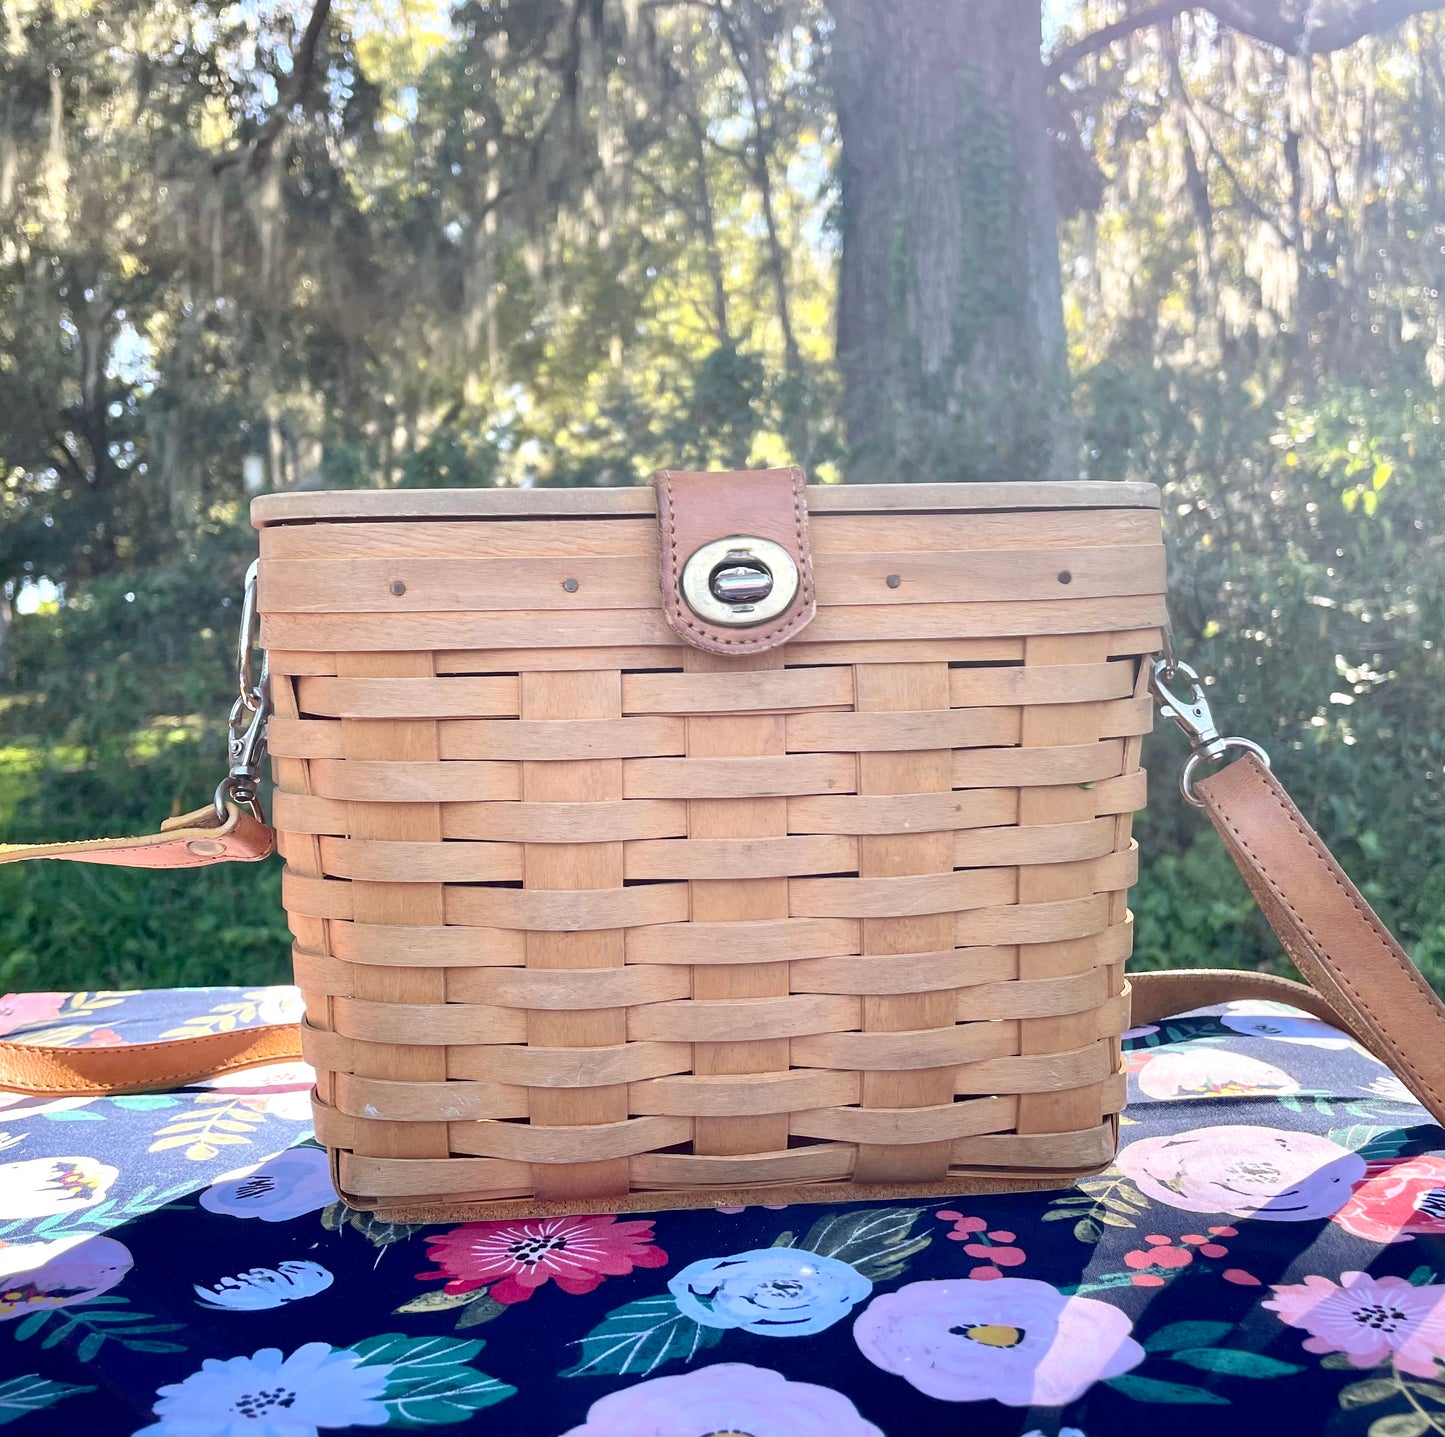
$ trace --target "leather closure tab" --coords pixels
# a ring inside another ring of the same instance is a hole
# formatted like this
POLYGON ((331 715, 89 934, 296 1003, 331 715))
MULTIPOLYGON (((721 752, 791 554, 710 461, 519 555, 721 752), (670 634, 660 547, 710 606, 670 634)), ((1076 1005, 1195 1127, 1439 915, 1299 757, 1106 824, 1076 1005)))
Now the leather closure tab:
POLYGON ((817 613, 808 531, 805 482, 802 470, 794 466, 783 469, 705 473, 662 470, 653 476, 659 521, 660 585, 666 621, 680 638, 700 649, 719 654, 752 654, 774 648, 802 630, 817 613))

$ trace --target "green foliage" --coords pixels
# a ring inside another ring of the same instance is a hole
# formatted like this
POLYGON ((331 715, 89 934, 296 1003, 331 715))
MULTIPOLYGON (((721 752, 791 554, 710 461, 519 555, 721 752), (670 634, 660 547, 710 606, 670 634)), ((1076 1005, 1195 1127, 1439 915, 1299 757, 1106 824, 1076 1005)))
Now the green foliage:
POLYGON ((40 1347, 46 1349, 68 1342, 75 1343, 77 1357, 84 1363, 92 1361, 109 1340, 125 1350, 148 1353, 176 1353, 185 1351, 185 1344, 158 1335, 184 1331, 184 1323, 154 1321, 151 1315, 131 1308, 128 1298, 113 1295, 89 1298, 83 1306, 33 1312, 22 1319, 12 1331, 16 1341, 25 1342, 43 1333, 40 1347))
POLYGON ((1228 1405, 1230 1399, 1193 1385, 1161 1380, 1132 1373, 1127 1373, 1105 1380, 1106 1384, 1124 1395, 1142 1403, 1217 1405, 1228 1405))
MULTIPOLYGON (((1082 377, 1081 391, 1096 472, 1163 483, 1170 554, 1170 599, 1178 647, 1211 680, 1211 701, 1223 726, 1261 742, 1304 811, 1437 986, 1445 981, 1445 632, 1445 560, 1436 518, 1445 495, 1445 444, 1439 403, 1399 385, 1370 392, 1328 384, 1277 408, 1209 376, 1157 368, 1146 376, 1110 360, 1082 377)), ((1151 808, 1138 827, 1148 859, 1135 898, 1138 960, 1143 968, 1200 964, 1288 970, 1221 846, 1179 799, 1172 784, 1183 746, 1171 733, 1153 741, 1151 808)))
POLYGON ((386 1385, 379 1400, 388 1410, 388 1426, 397 1428, 466 1421, 473 1413, 515 1395, 517 1389, 483 1373, 469 1365, 485 1343, 437 1337, 412 1338, 397 1332, 361 1340, 350 1348, 361 1360, 358 1366, 381 1366, 387 1369, 386 1385))
POLYGON ((926 1232, 914 1236, 913 1229, 922 1213, 922 1209, 894 1208, 852 1213, 818 1220, 798 1245, 802 1248, 852 1265, 864 1276, 875 1282, 889 1280, 903 1272, 912 1256, 931 1244, 931 1235, 926 1232))
MULTIPOLYGON (((0 716, 0 830, 10 842, 66 841, 109 834, 153 831, 163 819, 204 803, 225 771, 225 717, 230 705, 231 659, 248 535, 227 528, 199 538, 195 551, 166 566, 99 580, 56 611, 19 618, 12 636, 13 691, 0 716)), ((287 981, 289 939, 280 908, 279 865, 272 863, 159 873, 59 862, 0 866, 0 989, 113 988, 287 981)))
MULTIPOLYGON (((1143 865, 1130 905, 1135 915, 1135 951, 1132 966, 1142 971, 1178 967, 1256 968, 1273 945, 1266 925, 1217 835, 1206 827, 1183 852, 1150 850, 1150 860, 1143 865)), ((1284 959, 1262 965, 1282 973, 1289 971, 1284 959)), ((1155 763, 1162 768, 1169 762, 1158 755, 1157 744, 1155 763)))
POLYGON ((670 1292, 633 1301, 610 1311, 577 1345, 583 1350, 576 1364, 560 1373, 560 1377, 648 1374, 664 1364, 680 1359, 689 1362, 701 1351, 722 1341, 723 1329, 703 1326, 681 1312, 670 1292))
MULTIPOLYGON (((1170 602, 1179 652, 1212 680, 1210 699, 1223 730, 1259 740, 1302 808, 1435 984, 1445 986, 1445 561, 1438 518, 1445 497, 1444 354, 1437 261, 1445 215, 1431 157, 1438 148, 1445 81, 1437 62, 1441 21, 1425 15, 1363 47, 1306 62, 1242 42, 1204 14, 1135 39, 1078 67, 1066 94, 1082 159, 1097 181, 1092 204, 1064 228, 1066 310, 1089 475, 1160 483, 1170 555, 1170 602)), ((1183 742, 1171 732, 1152 741, 1150 810, 1137 827, 1146 862, 1136 896, 1138 960, 1147 967, 1199 962, 1281 968, 1279 952, 1221 851, 1173 790, 1183 742)), ((1083 33, 1114 12, 1093 0, 1080 0, 1068 20, 1083 33)))
MULTIPOLYGON (((263 866, 221 866, 206 870, 153 873, 56 862, 0 867, 0 986, 9 991, 195 986, 289 981, 289 938, 280 906, 280 867, 274 860, 263 866)), ((82 814, 72 827, 100 831, 150 831, 165 814, 150 803, 131 815, 102 803, 82 814)), ((24 816, 27 826, 47 809, 37 803, 26 809, 0 808, 0 820, 24 816)))
POLYGON ((0 1383, 0 1425, 45 1408, 71 1395, 93 1391, 93 1387, 80 1386, 56 1382, 42 1378, 36 1373, 12 1378, 0 1383))

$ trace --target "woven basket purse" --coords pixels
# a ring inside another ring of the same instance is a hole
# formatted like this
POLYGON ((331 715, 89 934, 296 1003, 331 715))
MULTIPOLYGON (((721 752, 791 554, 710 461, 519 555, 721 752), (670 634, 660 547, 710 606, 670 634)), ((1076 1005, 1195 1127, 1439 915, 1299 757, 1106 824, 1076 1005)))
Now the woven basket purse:
MULTIPOLYGON (((1131 816, 1145 801, 1140 738, 1151 727, 1150 658, 1163 647, 1164 567, 1157 489, 1128 483, 806 486, 796 469, 723 474, 660 473, 651 489, 284 494, 258 499, 260 636, 269 656, 274 815, 315 1091, 316 1129, 347 1202, 409 1220, 693 1206, 776 1195, 786 1202, 1058 1186, 1111 1162, 1125 1090, 1120 1038, 1130 1019, 1128 889, 1138 871, 1131 816)), ((147 839, 184 863, 234 856, 235 807, 223 827, 147 839)), ((139 840, 114 840, 113 861, 134 861, 139 840)))
POLYGON ((1144 658, 1160 648, 1165 580, 1156 490, 1135 485, 814 487, 787 470, 715 476, 662 474, 653 490, 294 495, 259 500, 261 632, 271 666, 274 811, 317 1091, 317 1137, 337 1154, 338 1188, 363 1207, 410 1201, 636 1206, 717 1203, 720 1191, 786 1184, 838 1199, 909 1185, 942 1193, 983 1172, 1060 1183, 1110 1162, 1122 1101, 1132 814, 1144 801, 1139 738, 1152 724, 1144 658))

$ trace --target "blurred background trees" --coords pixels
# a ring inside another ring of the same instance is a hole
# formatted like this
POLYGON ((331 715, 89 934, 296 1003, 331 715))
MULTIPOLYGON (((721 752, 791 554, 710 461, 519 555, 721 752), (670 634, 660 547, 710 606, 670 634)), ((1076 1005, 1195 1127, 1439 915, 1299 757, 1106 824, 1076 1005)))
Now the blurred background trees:
MULTIPOLYGON (((216 0, 0 0, 0 830, 13 839, 122 830, 201 800, 215 782, 250 493, 293 486, 631 484, 661 464, 722 467, 796 460, 827 482, 1053 477, 1150 480, 1164 485, 1178 643, 1208 672, 1231 727, 1257 738, 1436 982, 1445 979, 1445 568, 1442 386, 1445 382, 1445 10, 1404 0, 1050 0, 715 0, 316 0, 310 9, 216 0)), ((144 875, 58 864, 0 870, 0 986, 35 987, 273 978, 287 963, 275 872, 144 875)), ((1136 909, 1141 962, 1272 964, 1275 950, 1222 853, 1169 791, 1178 745, 1160 736, 1136 909)))

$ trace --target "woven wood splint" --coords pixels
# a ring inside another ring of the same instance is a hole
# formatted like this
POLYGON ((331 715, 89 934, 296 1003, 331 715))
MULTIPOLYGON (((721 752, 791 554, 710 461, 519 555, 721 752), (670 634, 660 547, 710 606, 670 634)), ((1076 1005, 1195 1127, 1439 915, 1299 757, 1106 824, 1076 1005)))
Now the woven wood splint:
POLYGON ((1124 1091, 1119 1036, 1128 1023, 1129 888, 1137 869, 1130 817, 1145 802, 1139 743, 1152 722, 1145 659, 1161 647, 1164 577, 1157 490, 1136 484, 803 487, 795 470, 724 476, 668 475, 653 489, 346 493, 259 499, 261 637, 271 656, 275 809, 321 1140, 349 1203, 414 1218, 689 1206, 784 1192, 789 1200, 1061 1185, 1112 1160, 1124 1091), (711 627, 665 587, 696 538, 759 534, 770 521, 802 573, 794 606, 769 626, 711 627))

